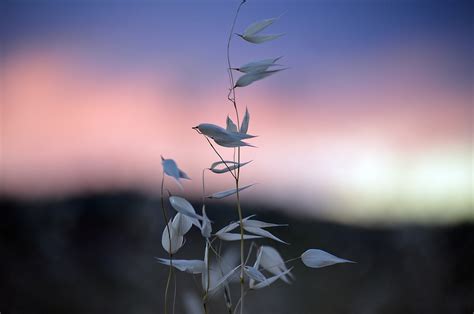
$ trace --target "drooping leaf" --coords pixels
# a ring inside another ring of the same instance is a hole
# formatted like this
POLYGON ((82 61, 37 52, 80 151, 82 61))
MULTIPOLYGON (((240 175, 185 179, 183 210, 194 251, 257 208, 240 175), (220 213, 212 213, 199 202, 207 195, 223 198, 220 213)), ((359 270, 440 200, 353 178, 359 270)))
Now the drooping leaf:
POLYGON ((195 127, 198 130, 203 134, 215 140, 228 141, 237 141, 252 138, 257 136, 236 132, 232 132, 225 129, 217 125, 208 123, 202 123, 195 127))
POLYGON ((249 85, 256 81, 263 79, 280 71, 285 70, 283 69, 279 69, 275 70, 272 70, 260 72, 253 72, 247 73, 241 76, 237 81, 235 85, 235 87, 244 87, 249 85))
POLYGON ((249 25, 244 31, 243 36, 252 36, 262 31, 269 26, 275 22, 279 18, 268 18, 270 19, 266 19, 255 22, 249 25))
POLYGON ((282 57, 276 57, 278 58, 267 59, 251 62, 234 69, 244 73, 255 72, 261 72, 267 70, 269 67, 279 65, 275 63, 282 57))
POLYGON ((283 280, 284 277, 289 274, 292 269, 292 267, 284 272, 280 273, 279 274, 268 278, 256 284, 250 285, 250 289, 257 290, 262 288, 267 287, 276 281, 276 280, 281 279, 283 280))
MULTIPOLYGON (((221 199, 237 193, 237 189, 235 187, 234 189, 225 190, 225 191, 218 192, 206 197, 213 199, 221 199)), ((254 185, 255 184, 251 184, 243 187, 240 187, 238 190, 239 192, 244 190, 254 185)))
POLYGON ((256 268, 250 266, 246 266, 245 265, 244 270, 248 277, 256 281, 262 281, 266 280, 266 277, 256 268))
POLYGON ((242 36, 241 37, 248 42, 256 44, 258 44, 274 40, 284 35, 284 33, 279 33, 281 34, 262 35, 242 36))
POLYGON ((261 228, 257 227, 253 227, 245 226, 245 222, 244 225, 244 229, 249 232, 254 234, 259 235, 264 237, 269 238, 278 242, 285 243, 283 244, 288 244, 288 243, 278 238, 269 232, 261 228))
POLYGON ((212 229, 211 222, 207 216, 205 209, 205 205, 203 205, 202 210, 203 221, 201 223, 201 232, 202 236, 206 238, 210 238, 212 231, 212 229))
MULTIPOLYGON (((224 241, 236 241, 241 240, 241 234, 239 233, 224 233, 217 234, 217 237, 220 239, 224 241)), ((262 238, 261 236, 244 234, 243 239, 246 240, 251 239, 262 238)))
POLYGON ((181 184, 180 179, 186 179, 190 180, 189 176, 183 171, 179 169, 176 163, 173 159, 166 159, 162 156, 161 155, 163 169, 164 173, 169 176, 174 178, 179 186, 182 188, 181 184))
POLYGON ((229 132, 238 132, 237 127, 229 116, 227 116, 226 123, 226 130, 229 132))
POLYGON ((197 214, 196 213, 192 205, 185 199, 181 197, 175 196, 171 196, 169 199, 171 206, 178 212, 189 217, 194 218, 199 220, 203 220, 203 217, 197 214))
POLYGON ((355 263, 355 262, 345 259, 340 258, 322 250, 318 249, 309 249, 302 254, 301 257, 302 262, 308 267, 315 268, 319 268, 328 266, 340 263, 355 263))
POLYGON ((221 161, 217 161, 219 162, 214 162, 209 169, 211 171, 214 173, 219 174, 225 173, 244 166, 253 161, 244 162, 239 164, 238 162, 230 161, 225 161, 225 164, 221 161))
POLYGON ((202 274, 205 269, 205 265, 204 261, 200 260, 178 260, 174 259, 172 260, 161 258, 155 258, 157 259, 159 263, 169 266, 171 265, 181 271, 187 272, 193 274, 202 274))
POLYGON ((162 245, 165 250, 166 251, 170 254, 174 254, 175 253, 182 247, 184 243, 184 239, 182 235, 179 235, 173 227, 171 219, 170 221, 164 229, 162 235, 162 245))
MULTIPOLYGON (((278 275, 287 271, 287 268, 283 259, 276 249, 272 247, 268 246, 262 246, 260 249, 261 253, 260 262, 261 267, 275 275, 278 275)), ((290 283, 288 276, 292 278, 292 274, 289 272, 285 275, 280 278, 287 283, 290 283)))

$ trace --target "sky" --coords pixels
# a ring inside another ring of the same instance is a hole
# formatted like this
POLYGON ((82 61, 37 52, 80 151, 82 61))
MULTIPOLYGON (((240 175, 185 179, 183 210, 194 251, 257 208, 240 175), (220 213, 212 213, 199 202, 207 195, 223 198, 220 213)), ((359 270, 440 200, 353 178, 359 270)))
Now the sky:
MULTIPOLYGON (((253 160, 242 172, 242 184, 258 183, 242 194, 245 199, 295 212, 349 222, 366 221, 388 221, 456 222, 474 219, 472 200, 473 10, 471 1, 363 1, 249 1, 243 6, 235 31, 242 32, 251 22, 281 15, 280 19, 268 29, 268 33, 286 33, 278 40, 258 45, 248 43, 235 36, 231 43, 231 61, 234 66, 261 59, 283 56, 279 62, 289 69, 236 91, 240 112, 248 108, 251 116, 249 132, 259 136, 250 141, 259 148, 244 148, 243 160, 253 160)), ((224 125, 227 114, 235 120, 232 104, 227 101, 226 42, 237 1, 136 1, 12 0, 2 2, 0 35, 2 45, 0 70, 2 82, 1 97, 1 192, 6 195, 26 199, 65 197, 79 193, 128 189, 156 195, 161 179, 161 156, 175 159, 193 180, 185 183, 183 192, 170 180, 166 181, 169 188, 190 198, 201 195, 201 171, 217 159, 205 140, 190 128, 202 122, 224 125)), ((232 188, 231 176, 207 174, 205 190, 212 192, 232 188)), ((226 158, 232 158, 232 149, 220 148, 226 158)))

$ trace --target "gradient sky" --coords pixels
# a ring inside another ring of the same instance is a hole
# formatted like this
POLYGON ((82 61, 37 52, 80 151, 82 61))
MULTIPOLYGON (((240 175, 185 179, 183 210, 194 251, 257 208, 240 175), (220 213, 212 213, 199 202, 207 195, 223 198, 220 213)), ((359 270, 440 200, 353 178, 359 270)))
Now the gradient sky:
MULTIPOLYGON (((232 63, 236 66, 250 61, 279 56, 288 70, 237 91, 241 111, 247 106, 251 114, 250 132, 260 136, 252 142, 260 148, 244 149, 243 158, 255 161, 243 171, 243 183, 260 183, 251 191, 245 192, 244 197, 297 211, 350 221, 373 219, 435 221, 474 220, 472 205, 473 7, 471 1, 270 1, 250 0, 243 8, 236 28, 241 32, 250 22, 283 14, 280 20, 269 28, 270 33, 286 32, 282 39, 260 45, 252 45, 236 38, 232 43, 232 63)), ((190 129, 203 121, 224 125, 226 115, 234 113, 228 101, 225 51, 226 39, 237 1, 32 1, 4 1, 1 8, 2 72, 2 192, 16 197, 47 197, 68 195, 85 191, 130 188, 156 194, 161 177, 160 154, 175 159, 194 180, 185 184, 185 196, 200 195, 200 171, 216 159, 204 139, 190 129)), ((229 177, 207 178, 209 192, 233 186, 229 177)), ((230 158, 231 151, 222 149, 230 158)))

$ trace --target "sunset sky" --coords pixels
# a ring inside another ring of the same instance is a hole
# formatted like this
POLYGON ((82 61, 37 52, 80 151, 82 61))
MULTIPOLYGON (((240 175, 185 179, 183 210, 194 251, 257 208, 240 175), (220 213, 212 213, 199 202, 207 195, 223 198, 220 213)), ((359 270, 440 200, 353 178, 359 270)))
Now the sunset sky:
MULTIPOLYGON (((238 33, 255 20, 284 15, 268 29, 268 33, 286 33, 281 39, 259 45, 248 44, 237 37, 233 38, 231 58, 234 66, 261 59, 282 56, 281 62, 289 69, 236 91, 241 112, 248 106, 251 116, 249 132, 260 137, 250 141, 259 148, 243 148, 243 160, 253 160, 242 172, 242 184, 258 183, 253 189, 242 193, 244 199, 253 200, 293 211, 345 221, 402 220, 445 222, 474 219, 472 204, 473 42, 473 6, 471 1, 363 1, 274 1, 250 0, 243 6, 237 26, 238 33)), ((60 1, 6 1, 0 8, 1 64, 1 193, 20 198, 61 197, 89 191, 132 189, 152 194, 158 193, 161 176, 160 155, 174 159, 194 180, 184 183, 184 193, 170 180, 169 188, 190 198, 200 196, 201 171, 217 159, 204 139, 190 128, 202 122, 224 125, 227 114, 233 116, 233 108, 227 100, 226 41, 237 1, 137 1, 116 0, 60 1)), ((207 190, 211 192, 233 187, 231 176, 207 176, 207 190)), ((221 152, 231 159, 232 149, 221 148, 221 152)))

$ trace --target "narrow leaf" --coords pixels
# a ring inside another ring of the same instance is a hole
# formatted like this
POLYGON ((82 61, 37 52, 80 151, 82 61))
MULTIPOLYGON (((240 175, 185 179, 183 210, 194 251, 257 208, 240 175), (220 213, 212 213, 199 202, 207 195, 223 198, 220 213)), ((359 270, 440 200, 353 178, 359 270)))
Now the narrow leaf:
POLYGON ((261 72, 267 70, 269 67, 277 65, 276 62, 282 57, 276 57, 278 58, 266 59, 252 62, 245 64, 241 66, 234 70, 237 70, 244 73, 255 72, 261 72))
POLYGON ((251 161, 240 163, 240 164, 236 162, 232 161, 225 161, 225 165, 223 161, 217 161, 219 162, 214 162, 209 169, 211 171, 214 173, 219 174, 225 173, 244 166, 249 163, 251 162, 251 161))
POLYGON ((267 287, 273 283, 277 280, 281 278, 282 279, 293 269, 291 268, 287 270, 286 271, 272 277, 266 279, 252 286, 249 287, 254 290, 255 290, 267 287))
POLYGON ((315 268, 319 268, 329 266, 334 264, 343 263, 355 263, 355 262, 348 260, 340 258, 322 250, 318 249, 309 249, 302 254, 301 257, 302 262, 308 267, 315 268))
POLYGON ((211 221, 208 218, 206 214, 205 207, 205 205, 203 205, 202 212, 203 218, 204 218, 201 224, 201 232, 202 236, 206 238, 210 238, 212 231, 211 221))
POLYGON ((229 132, 238 132, 237 127, 229 116, 227 116, 226 123, 226 130, 229 132))
POLYGON ((249 114, 248 109, 247 107, 241 124, 240 131, 241 133, 245 133, 246 134, 248 130, 249 124, 250 115, 249 114))
POLYGON ((268 18, 270 19, 266 19, 259 21, 255 22, 249 25, 244 31, 243 36, 252 36, 262 31, 269 26, 279 18, 268 18))
POLYGON ((286 224, 279 224, 269 223, 257 220, 248 220, 244 222, 244 226, 249 227, 265 228, 272 227, 289 226, 286 224))
MULTIPOLYGON (((237 193, 237 189, 235 187, 234 189, 225 190, 225 191, 218 192, 206 197, 213 199, 221 199, 237 193)), ((255 184, 251 184, 243 187, 240 187, 238 190, 239 192, 248 188, 254 185, 255 184)))
POLYGON ((288 244, 288 243, 278 238, 269 232, 261 228, 257 227, 246 227, 244 223, 244 229, 249 232, 255 234, 268 238, 269 238, 278 242, 285 243, 283 244, 288 244))
POLYGON ((284 35, 284 33, 279 33, 281 34, 263 35, 257 35, 241 36, 243 39, 251 43, 258 44, 273 40, 278 38, 284 35))
MULTIPOLYGON (((236 241, 241 240, 241 234, 239 233, 219 233, 221 234, 217 234, 217 237, 222 240, 225 241, 236 241)), ((246 240, 250 239, 263 238, 260 236, 254 235, 250 235, 244 234, 243 239, 246 240)))
POLYGON ((260 282, 266 280, 266 277, 256 268, 249 266, 245 266, 244 269, 245 273, 249 276, 248 277, 252 279, 260 282))
POLYGON ((279 70, 274 70, 259 72, 253 72, 247 73, 241 76, 237 81, 235 85, 235 87, 244 87, 249 85, 256 81, 263 79, 278 72, 284 70, 282 69, 277 69, 279 70))
POLYGON ((202 273, 205 269, 205 265, 204 261, 200 260, 178 260, 174 259, 172 260, 160 258, 155 258, 157 259, 159 263, 170 266, 170 265, 176 268, 181 271, 187 272, 193 274, 198 274, 202 273))

